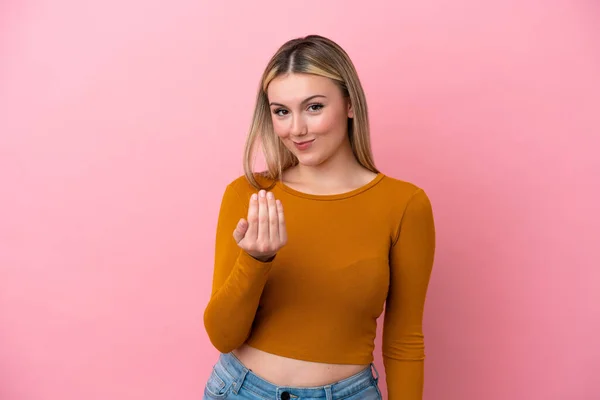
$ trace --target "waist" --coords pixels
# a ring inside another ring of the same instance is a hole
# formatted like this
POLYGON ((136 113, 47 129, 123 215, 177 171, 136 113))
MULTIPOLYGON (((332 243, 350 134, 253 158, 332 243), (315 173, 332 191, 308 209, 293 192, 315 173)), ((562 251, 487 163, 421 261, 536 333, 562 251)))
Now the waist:
POLYGON ((275 384, 282 385, 303 387, 325 385, 345 379, 354 375, 368 368, 371 364, 330 364, 305 361, 281 356, 269 353, 255 348, 246 344, 231 352, 243 365, 257 375, 266 380, 275 384))
POLYGON ((316 398, 344 398, 368 389, 377 390, 378 374, 374 376, 371 368, 375 367, 371 364, 357 373, 347 378, 324 385, 309 386, 279 385, 260 377, 239 360, 234 353, 220 354, 218 363, 214 367, 214 373, 220 375, 225 391, 230 385, 230 389, 237 393, 241 390, 248 390, 262 398, 316 398))

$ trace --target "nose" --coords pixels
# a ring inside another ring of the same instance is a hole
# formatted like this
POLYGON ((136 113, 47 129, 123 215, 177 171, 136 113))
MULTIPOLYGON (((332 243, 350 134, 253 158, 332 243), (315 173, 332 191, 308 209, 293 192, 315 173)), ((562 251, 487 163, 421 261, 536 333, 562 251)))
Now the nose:
POLYGON ((293 115, 290 131, 291 136, 303 136, 307 134, 307 126, 305 121, 302 115, 295 115, 294 117, 293 115))

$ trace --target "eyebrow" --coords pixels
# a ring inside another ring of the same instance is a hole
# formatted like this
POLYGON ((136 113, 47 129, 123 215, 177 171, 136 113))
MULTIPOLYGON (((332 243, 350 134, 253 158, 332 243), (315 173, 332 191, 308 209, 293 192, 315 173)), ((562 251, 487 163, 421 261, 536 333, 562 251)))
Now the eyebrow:
MULTIPOLYGON (((317 94, 318 95, 314 95, 307 98, 302 101, 301 104, 304 104, 316 98, 322 97, 323 98, 327 98, 326 96, 317 94)), ((279 103, 273 102, 272 102, 268 105, 272 106, 276 106, 287 107, 284 105, 279 103)))

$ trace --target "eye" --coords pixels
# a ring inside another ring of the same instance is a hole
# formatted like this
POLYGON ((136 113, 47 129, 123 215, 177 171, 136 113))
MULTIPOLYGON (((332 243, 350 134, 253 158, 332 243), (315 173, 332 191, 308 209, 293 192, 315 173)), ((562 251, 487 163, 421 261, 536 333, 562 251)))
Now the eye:
POLYGON ((308 106, 309 111, 314 112, 320 111, 324 106, 322 105, 324 104, 316 103, 314 104, 312 104, 308 106))
POLYGON ((280 108, 273 110, 273 114, 277 115, 278 116, 283 116, 287 115, 288 111, 284 109, 280 108))

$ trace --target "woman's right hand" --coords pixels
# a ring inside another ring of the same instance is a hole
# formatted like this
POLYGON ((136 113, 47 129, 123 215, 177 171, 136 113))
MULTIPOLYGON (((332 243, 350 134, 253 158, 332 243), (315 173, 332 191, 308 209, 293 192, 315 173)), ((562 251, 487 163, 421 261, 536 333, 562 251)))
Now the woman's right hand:
POLYGON ((280 201, 275 199, 273 193, 262 190, 257 194, 252 194, 250 201, 247 219, 241 218, 233 234, 234 238, 240 248, 241 248, 254 258, 263 262, 268 261, 273 258, 276 254, 287 242, 287 235, 283 210, 283 207, 280 201))

